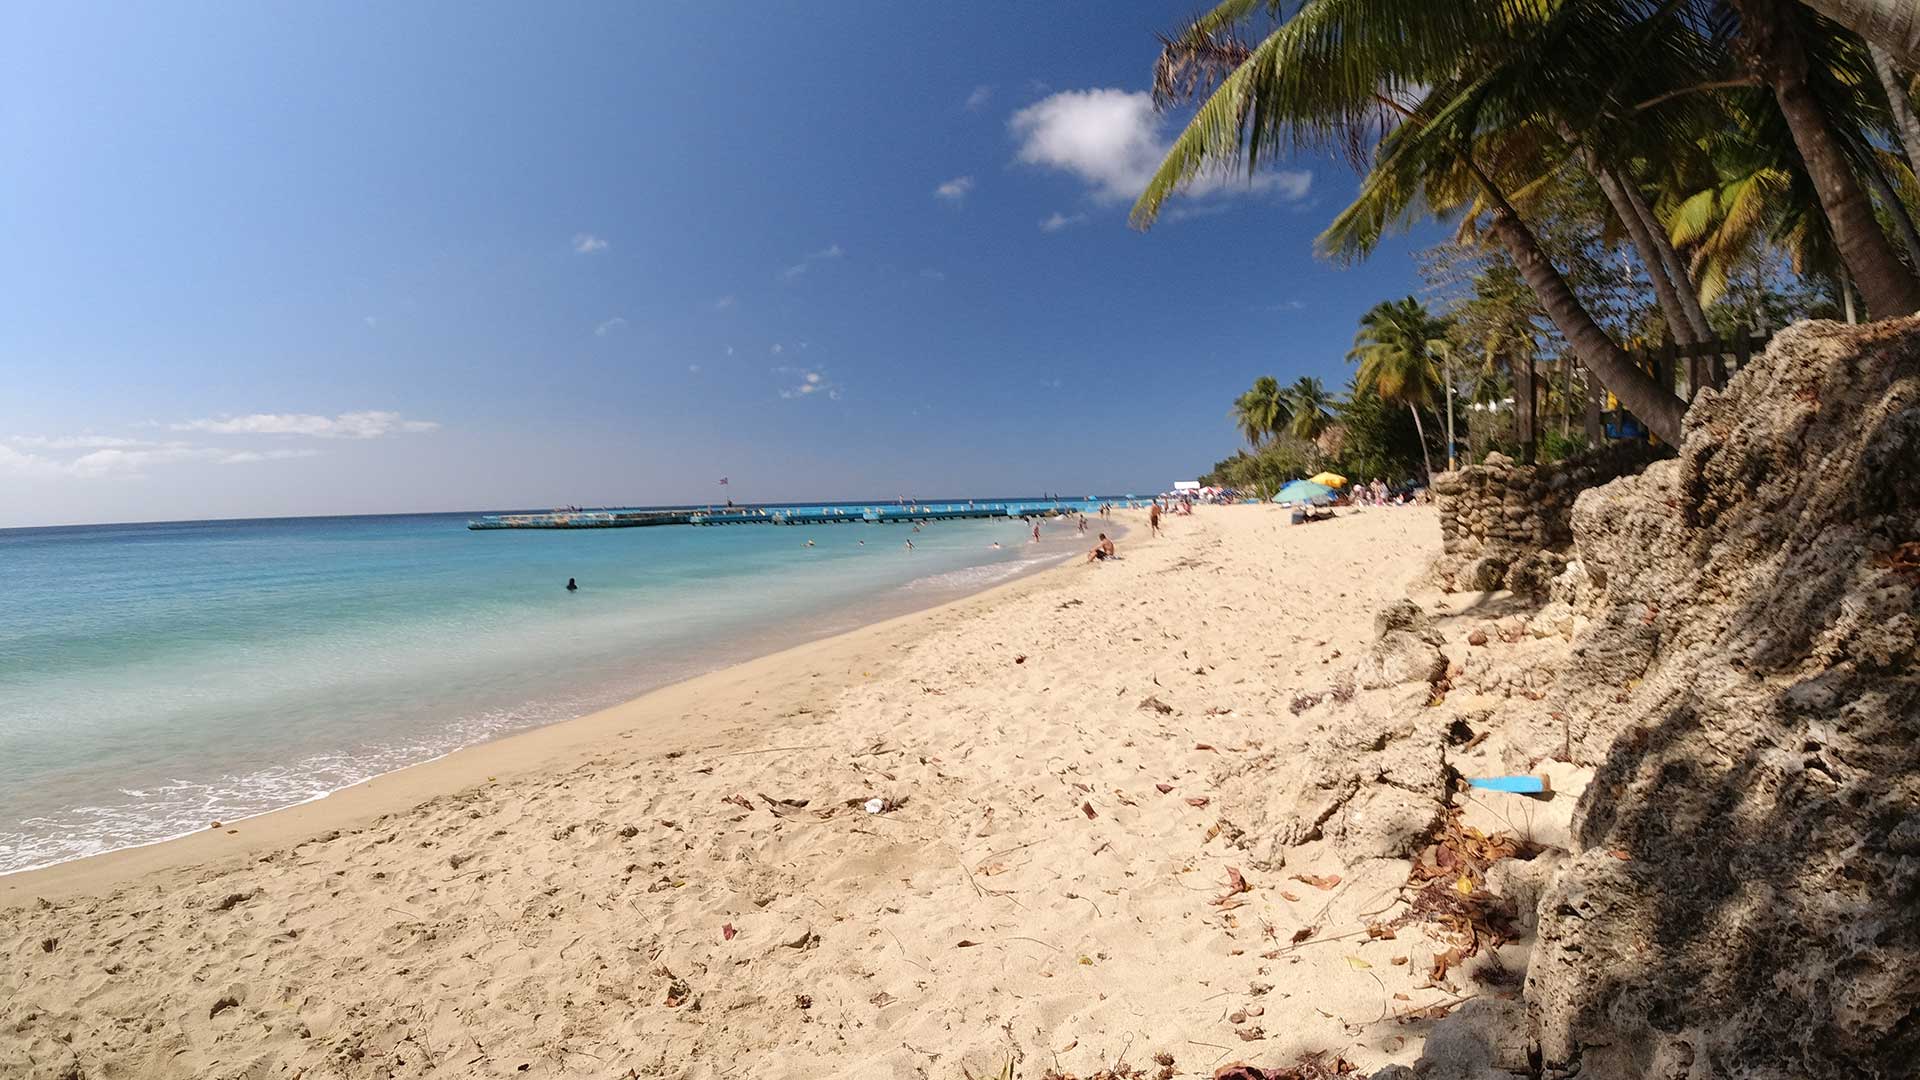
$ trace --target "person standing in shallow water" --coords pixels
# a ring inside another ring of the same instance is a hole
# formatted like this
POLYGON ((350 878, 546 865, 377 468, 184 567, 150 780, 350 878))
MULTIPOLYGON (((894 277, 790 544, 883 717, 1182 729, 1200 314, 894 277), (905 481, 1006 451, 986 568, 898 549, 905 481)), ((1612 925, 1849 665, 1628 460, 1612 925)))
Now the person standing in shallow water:
POLYGON ((565 587, 567 591, 574 592, 578 590, 578 587, 575 579, 570 577, 565 587))
POLYGON ((1150 536, 1158 536, 1160 529, 1160 525, 1161 511, 1159 502, 1156 500, 1152 505, 1149 514, 1150 536))

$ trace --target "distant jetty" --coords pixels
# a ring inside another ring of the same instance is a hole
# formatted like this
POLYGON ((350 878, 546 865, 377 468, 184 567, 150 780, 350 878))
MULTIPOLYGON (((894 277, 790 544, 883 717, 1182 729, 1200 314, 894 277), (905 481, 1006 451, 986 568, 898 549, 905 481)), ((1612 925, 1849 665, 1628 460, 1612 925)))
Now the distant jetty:
POLYGON ((895 524, 937 520, 1015 518, 1062 513, 1095 513, 1104 504, 1131 506, 1131 497, 1107 499, 965 502, 927 504, 787 506, 748 506, 713 508, 556 510, 551 512, 486 515, 468 521, 470 530, 535 529, 594 529, 689 525, 770 525, 895 524))

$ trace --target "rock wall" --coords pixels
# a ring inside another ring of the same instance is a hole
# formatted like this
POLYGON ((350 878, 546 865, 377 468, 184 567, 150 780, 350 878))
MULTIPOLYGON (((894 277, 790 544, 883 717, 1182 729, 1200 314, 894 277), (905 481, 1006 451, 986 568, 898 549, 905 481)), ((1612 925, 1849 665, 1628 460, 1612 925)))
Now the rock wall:
MULTIPOLYGON (((1689 410, 1680 456, 1579 496, 1571 522, 1590 622, 1575 638, 1572 658, 1539 716, 1535 754, 1565 739, 1577 759, 1599 761, 1598 773, 1575 808, 1573 856, 1539 902, 1538 940, 1525 983, 1530 1026, 1544 1077, 1888 1077, 1909 1075, 1920 1058, 1920 762, 1920 319, 1856 327, 1816 322, 1791 328, 1722 392, 1704 391, 1689 410)), ((1505 491, 1516 490, 1515 468, 1506 467, 1505 491)))
POLYGON ((1519 465, 1501 453, 1490 454, 1485 463, 1434 476, 1432 486, 1443 533, 1443 554, 1433 571, 1437 582, 1447 589, 1504 589, 1535 596, 1545 593, 1547 582, 1564 570, 1564 554, 1573 542, 1572 511, 1579 493, 1644 468, 1657 453, 1638 443, 1621 443, 1563 462, 1535 466, 1519 465))

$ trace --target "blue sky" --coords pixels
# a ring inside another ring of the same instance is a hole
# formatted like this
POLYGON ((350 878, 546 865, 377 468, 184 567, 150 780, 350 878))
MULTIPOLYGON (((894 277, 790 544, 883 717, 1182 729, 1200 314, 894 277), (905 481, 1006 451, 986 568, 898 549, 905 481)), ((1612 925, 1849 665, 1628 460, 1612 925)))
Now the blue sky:
POLYGON ((1233 450, 1228 401, 1255 376, 1313 374, 1344 385, 1346 348, 1364 308, 1417 286, 1405 241, 1348 270, 1314 258, 1311 239, 1356 187, 1344 164, 1312 159, 1186 197, 1148 234, 1125 227, 1129 197, 1174 127, 1144 105, 1156 40, 1191 7, 1170 3, 905 5, 838 0, 821 4, 365 4, 19 5, 9 11, 0 64, 0 525, 705 500, 724 474, 743 500, 1159 490, 1233 450))

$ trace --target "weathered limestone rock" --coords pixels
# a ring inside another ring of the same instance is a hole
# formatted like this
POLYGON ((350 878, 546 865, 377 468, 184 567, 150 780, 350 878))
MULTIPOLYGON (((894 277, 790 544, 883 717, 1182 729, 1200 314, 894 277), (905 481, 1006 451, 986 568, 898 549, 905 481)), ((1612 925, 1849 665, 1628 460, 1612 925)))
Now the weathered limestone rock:
POLYGON ((1689 410, 1681 456, 1579 496, 1573 517, 1581 573, 1550 586, 1593 614, 1548 705, 1561 722, 1538 732, 1538 750, 1568 738, 1576 759, 1603 759, 1573 818, 1576 853, 1539 903, 1539 935, 1525 989, 1543 1076, 1823 1078, 1908 1076, 1920 1051, 1920 723, 1920 319, 1854 328, 1819 322, 1790 328, 1722 393, 1704 391, 1689 410))

